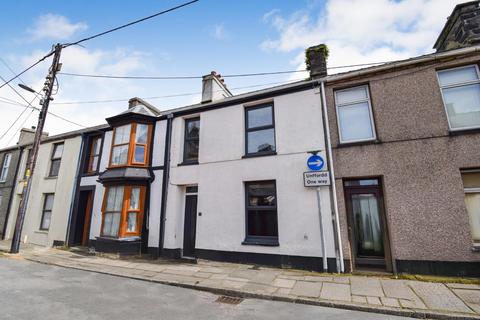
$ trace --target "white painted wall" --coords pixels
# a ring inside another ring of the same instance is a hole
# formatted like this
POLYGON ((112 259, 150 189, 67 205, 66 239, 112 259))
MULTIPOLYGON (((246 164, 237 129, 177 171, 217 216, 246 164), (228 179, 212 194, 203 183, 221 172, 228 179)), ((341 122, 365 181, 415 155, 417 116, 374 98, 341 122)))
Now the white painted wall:
MULTIPOLYGON (((202 249, 280 254, 304 256, 321 256, 321 239, 319 229, 318 210, 315 189, 308 189, 303 186, 303 172, 308 170, 306 163, 308 151, 321 150, 325 156, 320 97, 311 90, 274 97, 276 143, 277 155, 257 158, 243 159, 245 145, 244 105, 238 105, 200 113, 200 144, 199 165, 187 166, 177 166, 182 162, 184 119, 174 118, 172 130, 171 168, 166 219, 165 248, 183 248, 184 193, 186 185, 198 184, 198 210, 203 215, 197 217, 196 247, 202 249), (245 237, 245 198, 244 181, 276 180, 278 203, 278 228, 280 247, 248 246, 241 244, 245 237)), ((323 219, 326 233, 328 257, 335 257, 329 188, 324 186, 321 191, 323 219)))
POLYGON ((22 241, 27 240, 27 242, 44 246, 51 246, 54 240, 65 241, 71 201, 74 187, 78 161, 81 144, 81 137, 77 136, 72 138, 41 144, 39 150, 35 171, 32 177, 32 186, 26 213, 22 236, 22 241), (51 219, 50 229, 46 231, 39 230, 42 214, 44 198, 44 193, 54 193, 55 195, 51 219), (58 177, 52 178, 48 177, 48 173, 50 168, 50 158, 53 148, 53 144, 64 141, 64 148, 60 167, 58 177))

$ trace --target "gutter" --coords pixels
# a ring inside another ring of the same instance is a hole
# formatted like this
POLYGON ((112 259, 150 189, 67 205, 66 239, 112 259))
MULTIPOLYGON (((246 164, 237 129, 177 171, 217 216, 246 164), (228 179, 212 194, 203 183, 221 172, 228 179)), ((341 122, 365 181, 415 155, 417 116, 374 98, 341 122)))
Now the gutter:
POLYGON ((475 53, 480 52, 480 46, 476 46, 472 47, 469 47, 456 50, 444 51, 444 52, 427 55, 425 57, 403 60, 404 61, 395 62, 369 68, 363 69, 357 71, 353 71, 342 74, 329 76, 326 78, 326 82, 333 82, 366 75, 372 73, 384 71, 392 69, 404 67, 433 61, 438 61, 442 59, 475 53))
MULTIPOLYGON (((74 209, 77 204, 77 191, 80 184, 82 167, 83 159, 85 151, 85 133, 81 133, 81 142, 77 165, 75 180, 75 183, 73 188, 72 195, 70 203, 69 215, 67 225, 65 241, 65 245, 69 246, 70 245, 69 241, 71 224, 74 209)), ((78 219, 78 213, 77 216, 78 219)))
POLYGON ((9 216, 14 194, 15 194, 15 188, 17 184, 18 171, 19 171, 21 159, 23 154, 24 148, 25 147, 21 146, 16 148, 20 149, 20 153, 16 166, 13 182, 11 187, 11 191, 10 196, 8 202, 6 215, 2 232, 2 236, 1 239, 5 241, 5 236, 7 228, 9 216))
POLYGON ((334 233, 336 237, 335 243, 338 251, 338 259, 337 266, 340 272, 345 272, 343 253, 341 235, 340 227, 339 223, 338 204, 335 175, 332 152, 331 142, 330 131, 326 101, 324 81, 320 79, 318 82, 321 88, 321 101, 323 114, 324 126, 326 145, 328 166, 330 170, 331 180, 331 184, 332 188, 331 190, 333 202, 333 209, 332 222, 334 225, 334 233))
POLYGON ((168 192, 169 183, 170 163, 170 154, 171 144, 172 130, 173 114, 167 114, 167 123, 165 141, 164 161, 163 166, 162 192, 161 203, 160 219, 159 242, 159 246, 158 251, 160 256, 162 254, 164 247, 165 230, 165 226, 168 192))

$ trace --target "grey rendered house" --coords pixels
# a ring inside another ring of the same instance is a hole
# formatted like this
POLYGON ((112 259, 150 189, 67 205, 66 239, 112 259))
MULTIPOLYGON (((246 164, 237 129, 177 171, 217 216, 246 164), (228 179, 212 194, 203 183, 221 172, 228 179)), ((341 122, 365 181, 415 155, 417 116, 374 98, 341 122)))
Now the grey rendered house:
POLYGON ((333 155, 343 248, 347 270, 382 270, 397 272, 467 276, 480 276, 480 47, 470 45, 479 41, 480 29, 471 28, 479 22, 479 0, 456 7, 435 45, 436 53, 365 69, 329 76, 326 83, 326 98, 333 155))
POLYGON ((22 160, 26 155, 31 144, 35 133, 35 129, 27 129, 25 128, 21 130, 19 139, 16 145, 0 150, 0 165, 1 163, 0 172, 0 238, 4 239, 6 235, 9 216, 16 191, 18 177, 22 160))

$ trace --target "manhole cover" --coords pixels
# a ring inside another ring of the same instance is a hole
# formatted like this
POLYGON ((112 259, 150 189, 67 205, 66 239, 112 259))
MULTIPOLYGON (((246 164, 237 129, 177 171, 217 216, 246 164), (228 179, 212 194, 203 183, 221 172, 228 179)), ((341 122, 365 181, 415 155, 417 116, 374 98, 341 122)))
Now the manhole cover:
POLYGON ((228 304, 236 305, 242 302, 244 299, 236 297, 225 296, 221 296, 217 298, 216 302, 228 304))

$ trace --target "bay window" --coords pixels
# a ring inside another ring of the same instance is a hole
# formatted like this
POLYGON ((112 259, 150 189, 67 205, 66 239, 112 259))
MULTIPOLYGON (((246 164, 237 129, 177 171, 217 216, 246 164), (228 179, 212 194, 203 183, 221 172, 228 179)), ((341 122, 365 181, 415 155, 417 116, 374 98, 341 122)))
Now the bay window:
POLYGON ((151 133, 151 125, 136 123, 132 123, 114 128, 113 139, 111 152, 110 167, 127 166, 144 166, 148 165, 149 144, 151 133))
POLYGON ((106 188, 103 209, 102 232, 102 236, 118 238, 133 236, 139 236, 141 232, 143 217, 145 194, 145 186, 111 186, 106 188))

